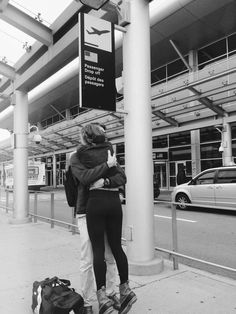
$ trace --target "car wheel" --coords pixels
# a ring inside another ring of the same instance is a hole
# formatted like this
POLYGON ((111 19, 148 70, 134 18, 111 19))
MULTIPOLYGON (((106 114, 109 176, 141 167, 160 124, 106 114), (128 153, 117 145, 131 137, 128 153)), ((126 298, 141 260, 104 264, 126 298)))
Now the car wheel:
POLYGON ((179 203, 181 203, 181 205, 177 205, 176 208, 179 209, 188 209, 188 207, 189 206, 185 205, 191 203, 187 195, 183 193, 179 193, 178 195, 177 193, 176 199, 175 201, 179 203))

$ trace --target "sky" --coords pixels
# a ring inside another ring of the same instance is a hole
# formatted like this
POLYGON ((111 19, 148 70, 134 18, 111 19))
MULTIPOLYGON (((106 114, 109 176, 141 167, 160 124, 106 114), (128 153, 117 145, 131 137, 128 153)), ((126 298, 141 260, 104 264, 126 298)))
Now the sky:
MULTIPOLYGON (((0 61, 6 62, 8 65, 13 66, 20 58, 26 51, 23 47, 26 41, 28 45, 32 45, 35 41, 35 39, 20 31, 14 27, 0 19, 0 61)), ((9 3, 29 15, 35 18, 40 14, 39 16, 42 21, 42 23, 49 27, 73 0, 57 0, 59 1, 42 0, 38 1, 34 0, 10 0, 9 3)), ((0 141, 4 140, 10 136, 8 131, 1 129, 0 125, 0 141)))

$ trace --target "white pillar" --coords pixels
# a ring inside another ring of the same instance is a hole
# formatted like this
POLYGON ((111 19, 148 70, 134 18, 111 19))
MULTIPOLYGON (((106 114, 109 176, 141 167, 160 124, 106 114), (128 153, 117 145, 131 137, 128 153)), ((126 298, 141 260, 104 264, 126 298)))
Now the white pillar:
POLYGON ((223 151, 222 155, 223 162, 223 166, 233 165, 232 154, 232 140, 231 129, 231 125, 228 123, 224 122, 223 124, 222 141, 224 151, 223 151))
MULTIPOLYGON (((192 168, 192 177, 196 176, 201 170, 201 166, 200 147, 200 131, 199 129, 197 130, 191 130, 191 148, 192 168)), ((197 52, 196 50, 193 50, 189 51, 189 64, 193 71, 189 73, 189 82, 192 82, 197 79, 197 52)), ((194 101, 189 103, 190 106, 195 106, 197 102, 198 101, 194 101)), ((191 91, 189 91, 189 95, 193 95, 191 91)))
POLYGON ((192 167, 192 177, 196 176, 201 170, 201 163, 200 144, 200 130, 198 129, 196 130, 192 130, 190 131, 191 137, 191 149, 192 167))
POLYGON ((126 208, 127 230, 126 234, 127 242, 127 251, 130 267, 130 272, 134 274, 141 275, 159 273, 163 268, 163 260, 155 258, 154 241, 153 184, 152 138, 152 132, 150 79, 150 34, 149 11, 148 1, 144 0, 130 0, 130 6, 131 24, 126 27, 127 32, 124 34, 123 49, 123 67, 124 89, 124 108, 128 113, 125 118, 125 168, 127 176, 126 195, 126 208))
POLYGON ((28 212, 29 205, 28 202, 28 97, 26 93, 19 91, 15 91, 14 116, 14 181, 14 206, 12 223, 24 223, 29 221, 28 212))

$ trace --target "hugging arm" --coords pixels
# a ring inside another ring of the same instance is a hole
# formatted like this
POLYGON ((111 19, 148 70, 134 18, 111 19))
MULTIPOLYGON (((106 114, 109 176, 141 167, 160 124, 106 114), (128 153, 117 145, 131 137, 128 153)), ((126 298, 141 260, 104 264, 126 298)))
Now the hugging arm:
MULTIPOLYGON (((105 162, 99 165, 89 169, 84 166, 79 160, 76 153, 75 153, 71 156, 70 163, 73 175, 79 180, 79 182, 85 186, 88 186, 100 179, 105 179, 106 177, 109 181, 109 185, 107 187, 111 188, 115 188, 126 184, 126 176, 124 171, 120 166, 118 163, 115 167, 111 167, 116 169, 116 170, 111 172, 113 173, 109 175, 109 169, 107 162, 105 162)), ((108 163, 109 161, 109 153, 108 155, 108 163)))
POLYGON ((127 181, 126 176, 124 171, 120 166, 118 163, 116 166, 116 173, 113 175, 112 176, 108 176, 109 182, 109 186, 110 188, 114 188, 118 187, 123 186, 125 185, 127 181))
POLYGON ((75 153, 71 156, 70 163, 73 175, 78 179, 80 183, 86 186, 88 186, 92 183, 98 180, 98 179, 106 177, 107 172, 109 169, 107 163, 105 162, 93 168, 89 169, 82 165, 78 158, 76 153, 75 153))
POLYGON ((115 188, 123 186, 126 184, 126 177, 125 173, 118 163, 116 167, 115 167, 112 175, 108 173, 108 175, 107 176, 96 181, 92 184, 93 186, 93 188, 100 188, 104 187, 109 188, 115 188))

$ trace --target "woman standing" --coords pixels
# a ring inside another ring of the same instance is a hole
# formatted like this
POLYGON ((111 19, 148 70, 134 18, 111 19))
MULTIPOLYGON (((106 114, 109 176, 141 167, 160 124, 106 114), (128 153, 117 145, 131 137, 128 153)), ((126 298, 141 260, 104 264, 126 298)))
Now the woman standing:
POLYGON ((120 279, 120 301, 121 305, 120 314, 128 313, 133 303, 137 300, 136 296, 129 286, 128 281, 128 265, 127 258, 122 248, 121 242, 122 224, 122 209, 120 200, 118 187, 126 184, 126 177, 121 167, 117 164, 111 143, 106 140, 105 132, 103 128, 96 124, 89 124, 81 129, 81 138, 83 145, 77 151, 77 156, 81 163, 87 168, 94 168, 101 164, 106 163, 107 167, 106 173, 95 182, 89 182, 84 178, 78 178, 81 184, 87 187, 89 191, 88 196, 88 200, 86 210, 86 215, 88 231, 92 245, 94 260, 93 264, 97 288, 97 296, 99 304, 99 314, 105 314, 112 313, 113 309, 111 301, 107 298, 105 286, 106 280, 106 265, 104 255, 104 234, 106 233, 109 245, 116 262, 120 279))

